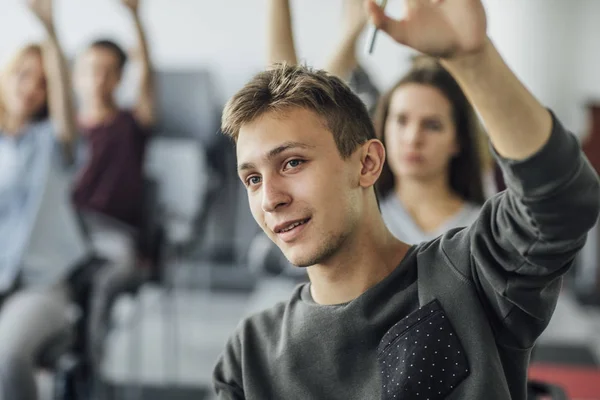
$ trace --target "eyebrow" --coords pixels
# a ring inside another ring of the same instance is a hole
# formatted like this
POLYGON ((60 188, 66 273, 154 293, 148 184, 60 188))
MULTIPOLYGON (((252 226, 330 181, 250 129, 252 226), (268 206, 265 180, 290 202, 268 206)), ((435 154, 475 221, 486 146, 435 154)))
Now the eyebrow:
MULTIPOLYGON (((314 146, 299 142, 290 141, 282 144, 272 149, 266 154, 264 158, 268 161, 272 160, 273 158, 286 151, 292 149, 302 148, 303 149, 312 149, 316 147, 314 146)), ((238 166, 238 171, 241 171, 255 168, 255 164, 251 163, 243 163, 238 166)))

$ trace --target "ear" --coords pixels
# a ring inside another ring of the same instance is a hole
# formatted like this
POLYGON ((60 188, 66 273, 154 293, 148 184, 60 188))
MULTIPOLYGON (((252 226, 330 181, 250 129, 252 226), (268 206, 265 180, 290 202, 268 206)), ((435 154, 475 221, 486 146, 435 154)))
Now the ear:
POLYGON ((385 149, 383 143, 377 139, 372 139, 361 145, 361 167, 359 183, 361 187, 367 188, 373 186, 381 175, 382 170, 385 160, 385 149))

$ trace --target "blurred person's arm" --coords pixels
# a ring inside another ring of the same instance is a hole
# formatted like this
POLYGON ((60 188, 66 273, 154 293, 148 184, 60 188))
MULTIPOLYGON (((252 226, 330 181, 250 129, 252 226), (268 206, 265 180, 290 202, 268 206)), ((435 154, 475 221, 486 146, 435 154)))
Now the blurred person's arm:
POLYGON ((336 47, 331 57, 327 63, 325 69, 332 74, 344 80, 348 80, 354 70, 358 65, 358 61, 356 55, 356 49, 358 40, 367 22, 367 14, 365 10, 363 0, 346 0, 344 4, 344 12, 342 34, 336 47))
POLYGON ((268 37, 268 64, 270 65, 283 62, 294 65, 298 62, 294 41, 289 0, 269 0, 268 11, 268 29, 267 33, 268 37))
POLYGON ((141 78, 138 96, 134 110, 134 114, 139 123, 146 127, 151 127, 155 122, 155 92, 154 75, 153 67, 150 56, 148 43, 145 31, 139 15, 139 0, 122 0, 123 3, 131 13, 135 27, 138 43, 136 56, 139 56, 141 67, 141 78))
POLYGON ((73 145, 77 135, 76 119, 71 87, 71 79, 67 63, 61 47, 57 38, 53 17, 53 0, 29 0, 28 4, 30 9, 41 23, 46 31, 47 38, 43 45, 43 52, 44 66, 47 77, 48 103, 51 118, 56 130, 57 137, 64 147, 65 155, 70 163, 73 159, 73 145))

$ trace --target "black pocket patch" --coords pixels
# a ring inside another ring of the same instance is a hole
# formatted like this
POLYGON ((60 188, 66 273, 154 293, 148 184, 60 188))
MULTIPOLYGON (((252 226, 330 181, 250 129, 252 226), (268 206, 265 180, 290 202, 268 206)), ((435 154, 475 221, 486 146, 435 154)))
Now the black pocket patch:
POLYGON ((397 323, 385 334, 378 347, 378 357, 382 379, 382 400, 405 399, 427 399, 432 400, 443 399, 455 389, 469 374, 468 362, 462 346, 442 308, 438 301, 434 300, 401 320, 397 323))

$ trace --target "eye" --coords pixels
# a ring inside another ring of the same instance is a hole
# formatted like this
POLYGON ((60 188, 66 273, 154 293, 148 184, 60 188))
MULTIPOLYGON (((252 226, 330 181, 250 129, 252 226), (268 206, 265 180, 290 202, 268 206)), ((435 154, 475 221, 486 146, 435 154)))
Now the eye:
POLYGON ((435 120, 426 120, 428 121, 424 121, 424 127, 429 130, 438 131, 442 130, 442 125, 439 121, 435 120))
POLYGON ((246 179, 246 185, 248 186, 252 186, 257 184, 260 183, 260 177, 255 175, 251 176, 246 179))
POLYGON ((405 125, 407 123, 407 119, 405 115, 399 115, 396 117, 396 121, 398 125, 405 125))
POLYGON ((291 168, 295 168, 299 166, 304 163, 304 160, 297 159, 293 159, 286 162, 285 166, 291 168))

